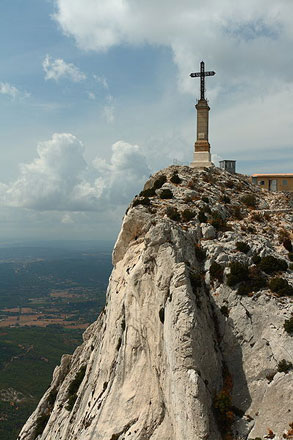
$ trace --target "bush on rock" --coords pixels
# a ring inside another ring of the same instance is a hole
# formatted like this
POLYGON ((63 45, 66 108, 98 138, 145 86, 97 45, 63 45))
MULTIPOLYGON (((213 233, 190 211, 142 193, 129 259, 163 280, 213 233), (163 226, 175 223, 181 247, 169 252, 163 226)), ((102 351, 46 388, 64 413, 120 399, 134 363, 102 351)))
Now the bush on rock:
POLYGON ((223 282, 223 278, 224 268, 219 264, 217 262, 213 262, 210 268, 210 275, 212 279, 216 279, 220 282, 223 282))
POLYGON ((230 265, 230 273, 227 278, 227 285, 231 287, 243 281, 249 280, 248 279, 249 275, 248 266, 239 262, 232 262, 230 265))
POLYGON ((288 269, 288 265, 285 260, 274 258, 276 257, 271 256, 267 256, 262 258, 260 263, 259 266, 261 270, 268 274, 269 274, 280 271, 285 271, 288 269))
POLYGON ((167 207, 166 212, 166 214, 171 220, 176 221, 180 221, 181 219, 180 213, 178 211, 175 207, 167 207))
POLYGON ((160 198, 163 199, 171 199, 173 198, 173 194, 171 190, 169 189, 162 189, 160 194, 160 198))
POLYGON ((278 277, 271 279, 269 283, 269 287, 271 290, 271 291, 276 293, 280 296, 293 296, 293 287, 289 285, 288 281, 282 278, 278 277))
POLYGON ((250 248, 250 247, 247 243, 243 242, 237 242, 236 244, 236 248, 237 250, 246 254, 249 252, 250 248))

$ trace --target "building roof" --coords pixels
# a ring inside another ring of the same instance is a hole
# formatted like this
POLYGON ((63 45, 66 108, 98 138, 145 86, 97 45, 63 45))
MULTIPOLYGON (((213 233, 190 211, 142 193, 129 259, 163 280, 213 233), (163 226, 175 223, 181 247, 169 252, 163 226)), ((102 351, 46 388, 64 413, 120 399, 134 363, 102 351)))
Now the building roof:
POLYGON ((283 176, 289 177, 293 177, 293 173, 268 173, 264 174, 252 174, 252 177, 285 177, 283 176))

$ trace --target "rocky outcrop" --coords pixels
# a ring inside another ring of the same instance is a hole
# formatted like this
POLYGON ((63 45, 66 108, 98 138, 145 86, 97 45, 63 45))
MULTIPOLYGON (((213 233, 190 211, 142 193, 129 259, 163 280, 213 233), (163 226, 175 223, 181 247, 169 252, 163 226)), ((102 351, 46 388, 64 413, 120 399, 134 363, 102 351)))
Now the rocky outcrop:
POLYGON ((293 270, 290 264, 293 213, 287 194, 273 194, 251 185, 244 176, 228 174, 215 168, 201 171, 183 167, 170 167, 153 176, 146 184, 144 190, 129 207, 113 252, 114 267, 108 287, 106 307, 97 320, 84 334, 84 342, 72 356, 63 356, 61 364, 56 370, 50 387, 20 433, 19 440, 206 440, 262 438, 289 438, 292 420, 293 354, 291 323, 293 270))

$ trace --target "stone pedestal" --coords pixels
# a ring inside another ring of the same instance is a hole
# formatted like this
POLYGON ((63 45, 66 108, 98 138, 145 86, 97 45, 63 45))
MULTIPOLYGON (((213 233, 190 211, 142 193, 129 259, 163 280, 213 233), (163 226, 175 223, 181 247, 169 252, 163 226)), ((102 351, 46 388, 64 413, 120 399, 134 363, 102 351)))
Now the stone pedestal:
POLYGON ((194 155, 193 162, 189 165, 194 168, 201 168, 213 166, 213 163, 211 162, 210 145, 208 141, 208 135, 209 113, 210 107, 205 99, 200 99, 195 107, 197 111, 197 140, 194 145, 194 155))

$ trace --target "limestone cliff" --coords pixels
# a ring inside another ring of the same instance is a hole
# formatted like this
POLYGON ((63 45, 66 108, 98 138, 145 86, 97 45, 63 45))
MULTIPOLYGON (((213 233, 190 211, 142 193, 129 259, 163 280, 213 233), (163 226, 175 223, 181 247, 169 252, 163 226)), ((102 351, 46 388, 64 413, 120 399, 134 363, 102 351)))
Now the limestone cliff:
POLYGON ((203 440, 271 438, 292 438, 293 408, 292 404, 293 378, 293 327, 292 306, 293 276, 292 229, 293 209, 289 195, 278 193, 273 194, 250 184, 245 176, 231 175, 216 168, 199 171, 186 167, 172 166, 154 175, 146 184, 144 190, 129 207, 113 252, 114 267, 108 287, 106 307, 97 320, 84 334, 84 342, 72 356, 63 356, 60 367, 56 368, 51 385, 21 432, 19 440, 203 440))

